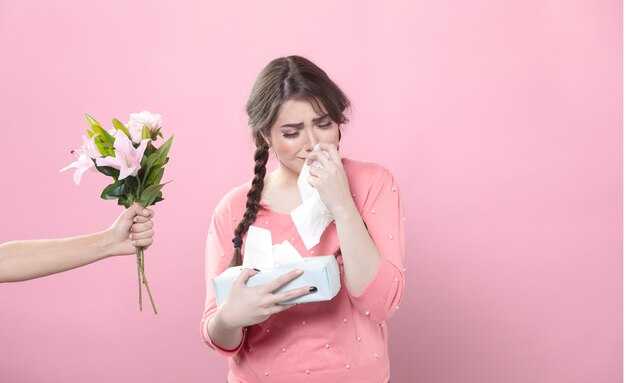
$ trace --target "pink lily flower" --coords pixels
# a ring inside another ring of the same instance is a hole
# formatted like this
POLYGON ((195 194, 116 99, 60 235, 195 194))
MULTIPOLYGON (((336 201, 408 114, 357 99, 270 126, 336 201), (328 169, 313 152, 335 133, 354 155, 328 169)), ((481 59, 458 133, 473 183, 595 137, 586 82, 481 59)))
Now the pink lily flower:
POLYGON ((118 179, 121 180, 129 176, 136 176, 141 167, 140 163, 144 152, 147 146, 148 139, 142 140, 138 148, 135 148, 129 138, 122 131, 116 131, 114 145, 115 157, 110 156, 96 159, 97 166, 108 166, 120 170, 120 175, 118 179))
POLYGON ((74 173, 73 178, 74 182, 79 185, 83 174, 87 171, 96 171, 93 159, 101 156, 95 144, 94 138, 83 135, 83 143, 82 147, 71 152, 78 158, 78 159, 70 164, 70 165, 60 170, 62 172, 74 167, 77 169, 74 173))

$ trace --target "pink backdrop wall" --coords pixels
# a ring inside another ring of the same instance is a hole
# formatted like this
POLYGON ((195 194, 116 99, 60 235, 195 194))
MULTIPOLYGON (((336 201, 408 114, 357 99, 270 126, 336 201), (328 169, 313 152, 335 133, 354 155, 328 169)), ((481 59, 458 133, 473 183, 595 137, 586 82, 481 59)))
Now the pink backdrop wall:
POLYGON ((89 173, 79 188, 59 169, 68 164, 86 126, 84 112, 104 122, 115 116, 126 122, 129 113, 146 109, 163 114, 166 132, 176 136, 165 178, 175 180, 165 188, 166 201, 156 207, 156 242, 147 255, 147 271, 160 314, 137 313, 134 257, 120 257, 48 278, 0 286, 0 382, 223 382, 227 364, 199 340, 198 322, 203 306, 203 250, 211 212, 223 193, 252 177, 252 150, 243 109, 256 74, 272 57, 296 53, 307 56, 326 69, 351 97, 355 108, 341 146, 345 156, 379 162, 391 169, 401 184, 407 212, 407 290, 403 305, 389 323, 393 382, 536 382, 619 382, 622 374, 621 206, 622 4, 618 1, 547 0, 513 1, 319 1, 312 3, 285 1, 178 2, 158 1, 64 1, 0 0, 0 162, 2 166, 0 241, 74 235, 105 229, 120 212, 116 204, 98 199, 105 179, 89 173))

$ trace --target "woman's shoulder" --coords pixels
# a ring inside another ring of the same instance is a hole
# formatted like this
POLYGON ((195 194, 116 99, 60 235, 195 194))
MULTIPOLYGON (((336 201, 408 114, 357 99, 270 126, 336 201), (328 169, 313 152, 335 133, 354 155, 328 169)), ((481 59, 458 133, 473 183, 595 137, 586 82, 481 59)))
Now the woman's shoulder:
POLYGON ((215 214, 222 215, 226 215, 233 216, 233 210, 238 211, 242 205, 245 207, 248 192, 251 186, 250 182, 246 182, 246 183, 233 187, 230 191, 225 194, 217 205, 215 210, 215 214))
POLYGON ((360 179, 373 181, 382 178, 393 177, 390 171, 385 167, 379 164, 367 161, 360 161, 346 158, 342 158, 342 162, 346 173, 349 179, 360 179))
POLYGON ((387 193, 394 193, 397 189, 397 185, 393 175, 386 167, 375 163, 363 161, 358 161, 347 159, 342 160, 351 192, 358 206, 363 206, 387 193))

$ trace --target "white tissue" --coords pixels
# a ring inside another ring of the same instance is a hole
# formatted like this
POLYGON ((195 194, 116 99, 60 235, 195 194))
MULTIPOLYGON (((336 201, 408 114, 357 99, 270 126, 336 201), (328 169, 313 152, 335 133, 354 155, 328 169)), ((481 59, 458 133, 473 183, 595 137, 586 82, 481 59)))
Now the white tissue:
MULTIPOLYGON (((309 184, 308 180, 309 176, 310 166, 305 162, 298 179, 298 185, 303 202, 300 206, 293 210, 290 214, 299 234, 308 250, 318 244, 322 235, 326 228, 334 219, 331 213, 321 199, 318 191, 309 184)), ((320 167, 319 161, 314 161, 311 166, 320 167)), ((319 150, 319 144, 314 147, 314 150, 319 150)), ((327 153, 322 152, 324 156, 327 153)))
POLYGON ((303 259, 299 253, 287 240, 280 244, 272 245, 272 238, 269 230, 254 226, 250 226, 248 230, 245 245, 245 254, 243 266, 247 268, 255 268, 261 270, 265 270, 298 262, 303 261, 303 259))
POLYGON ((274 263, 274 267, 283 266, 302 261, 303 257, 299 253, 286 239, 281 244, 277 244, 273 246, 274 263))

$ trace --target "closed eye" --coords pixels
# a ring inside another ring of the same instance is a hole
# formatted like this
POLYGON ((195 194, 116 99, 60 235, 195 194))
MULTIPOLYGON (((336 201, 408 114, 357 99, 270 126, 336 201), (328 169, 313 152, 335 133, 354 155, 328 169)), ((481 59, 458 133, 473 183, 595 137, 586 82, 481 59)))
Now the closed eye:
POLYGON ((326 128, 331 126, 333 123, 332 121, 328 121, 328 122, 321 124, 318 125, 318 127, 322 128, 326 128))
POLYGON ((319 118, 314 120, 313 122, 320 128, 327 128, 332 126, 334 122, 329 114, 325 114, 327 115, 322 116, 319 118))
POLYGON ((291 133, 283 133, 283 137, 288 138, 295 138, 299 136, 300 132, 298 131, 291 133))

